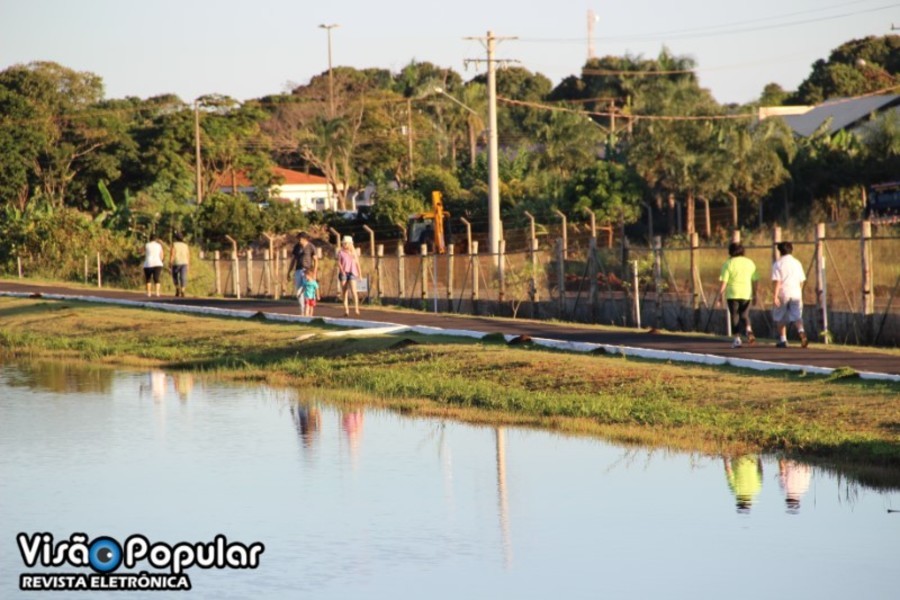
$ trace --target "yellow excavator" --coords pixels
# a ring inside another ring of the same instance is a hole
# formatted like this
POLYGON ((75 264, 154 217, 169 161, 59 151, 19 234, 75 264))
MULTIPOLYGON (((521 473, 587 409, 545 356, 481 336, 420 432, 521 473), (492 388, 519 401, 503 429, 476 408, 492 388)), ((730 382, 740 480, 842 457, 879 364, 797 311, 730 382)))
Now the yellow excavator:
POLYGON ((442 195, 441 191, 432 191, 432 210, 411 215, 408 222, 407 233, 407 241, 405 250, 406 254, 419 254, 421 245, 426 244, 430 253, 442 254, 446 252, 447 230, 450 214, 443 209, 442 195))

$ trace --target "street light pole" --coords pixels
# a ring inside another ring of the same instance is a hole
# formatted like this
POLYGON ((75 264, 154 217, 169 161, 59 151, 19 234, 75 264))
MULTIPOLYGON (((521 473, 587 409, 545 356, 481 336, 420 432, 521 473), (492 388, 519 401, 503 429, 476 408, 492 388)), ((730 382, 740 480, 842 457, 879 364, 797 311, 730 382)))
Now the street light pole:
POLYGON ((489 118, 489 137, 489 150, 488 154, 489 164, 488 178, 489 190, 489 243, 490 251, 494 257, 495 265, 499 265, 500 258, 499 251, 500 241, 503 237, 500 210, 498 152, 497 111, 496 76, 496 64, 494 58, 496 39, 491 31, 487 32, 487 70, 489 118))
POLYGON ((331 25, 320 24, 319 27, 327 31, 328 51, 329 88, 329 101, 330 117, 334 118, 335 114, 334 99, 334 84, 332 64, 332 49, 331 30, 334 28, 339 27, 339 24, 329 24, 331 25))

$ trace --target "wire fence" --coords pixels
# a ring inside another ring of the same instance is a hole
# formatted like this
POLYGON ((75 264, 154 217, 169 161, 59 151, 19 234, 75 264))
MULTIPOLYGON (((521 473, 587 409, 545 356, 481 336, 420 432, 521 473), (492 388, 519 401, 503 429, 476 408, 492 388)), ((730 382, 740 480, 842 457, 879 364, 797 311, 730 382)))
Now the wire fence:
MULTIPOLYGON (((631 245, 624 237, 612 244, 612 232, 548 226, 540 237, 525 231, 508 232, 497 254, 480 251, 479 240, 469 239, 465 253, 456 253, 452 244, 444 254, 431 254, 423 246, 418 254, 404 254, 403 245, 361 244, 358 249, 363 277, 359 287, 361 301, 373 304, 402 306, 429 311, 531 318, 724 334, 728 327, 725 311, 716 307, 721 266, 727 258, 727 243, 701 245, 696 233, 685 241, 654 239, 651 245, 631 245), (515 249, 507 251, 506 242, 514 240, 515 249)), ((828 237, 825 225, 818 225, 812 237, 791 239, 794 255, 804 266, 808 277, 803 288, 806 328, 822 341, 900 346, 900 226, 876 226, 864 221, 855 231, 844 228, 838 236, 828 237)), ((263 249, 234 249, 229 252, 196 252, 190 268, 188 295, 202 296, 294 298, 288 245, 263 249)), ((759 335, 773 337, 771 267, 776 257, 775 245, 787 236, 776 226, 769 241, 747 240, 744 254, 756 263, 760 278, 757 304, 751 312, 752 325, 759 335)), ((317 240, 320 294, 327 300, 340 295, 335 245, 317 240)), ((84 255, 84 279, 102 285, 104 267, 101 256, 84 255)), ((19 276, 28 271, 27 260, 18 259, 19 276)), ((164 279, 164 293, 175 289, 164 279)), ((134 284, 140 290, 142 282, 137 275, 134 284)))

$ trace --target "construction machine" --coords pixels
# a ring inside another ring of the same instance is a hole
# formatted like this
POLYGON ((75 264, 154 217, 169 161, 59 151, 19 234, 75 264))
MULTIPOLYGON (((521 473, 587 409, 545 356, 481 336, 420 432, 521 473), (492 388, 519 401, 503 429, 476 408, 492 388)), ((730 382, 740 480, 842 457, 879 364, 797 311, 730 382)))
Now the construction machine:
POLYGON ((419 254, 421 245, 426 244, 430 253, 442 254, 446 252, 446 248, 450 235, 450 213, 443 209, 442 195, 441 191, 432 191, 432 210, 415 214, 409 217, 407 228, 407 240, 405 250, 406 254, 419 254))

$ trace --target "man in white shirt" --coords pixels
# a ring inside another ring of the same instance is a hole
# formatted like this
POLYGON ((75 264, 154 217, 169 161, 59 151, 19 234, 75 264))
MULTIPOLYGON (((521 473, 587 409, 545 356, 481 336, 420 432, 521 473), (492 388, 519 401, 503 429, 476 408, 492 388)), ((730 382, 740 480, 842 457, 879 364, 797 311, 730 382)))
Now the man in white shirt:
POLYGON ((780 257, 772 266, 772 280, 774 284, 774 299, 773 318, 779 329, 779 340, 775 346, 780 347, 787 347, 787 327, 789 323, 794 323, 803 348, 807 348, 808 342, 802 318, 802 287, 806 277, 802 264, 792 256, 793 247, 790 242, 781 242, 777 246, 780 257))

